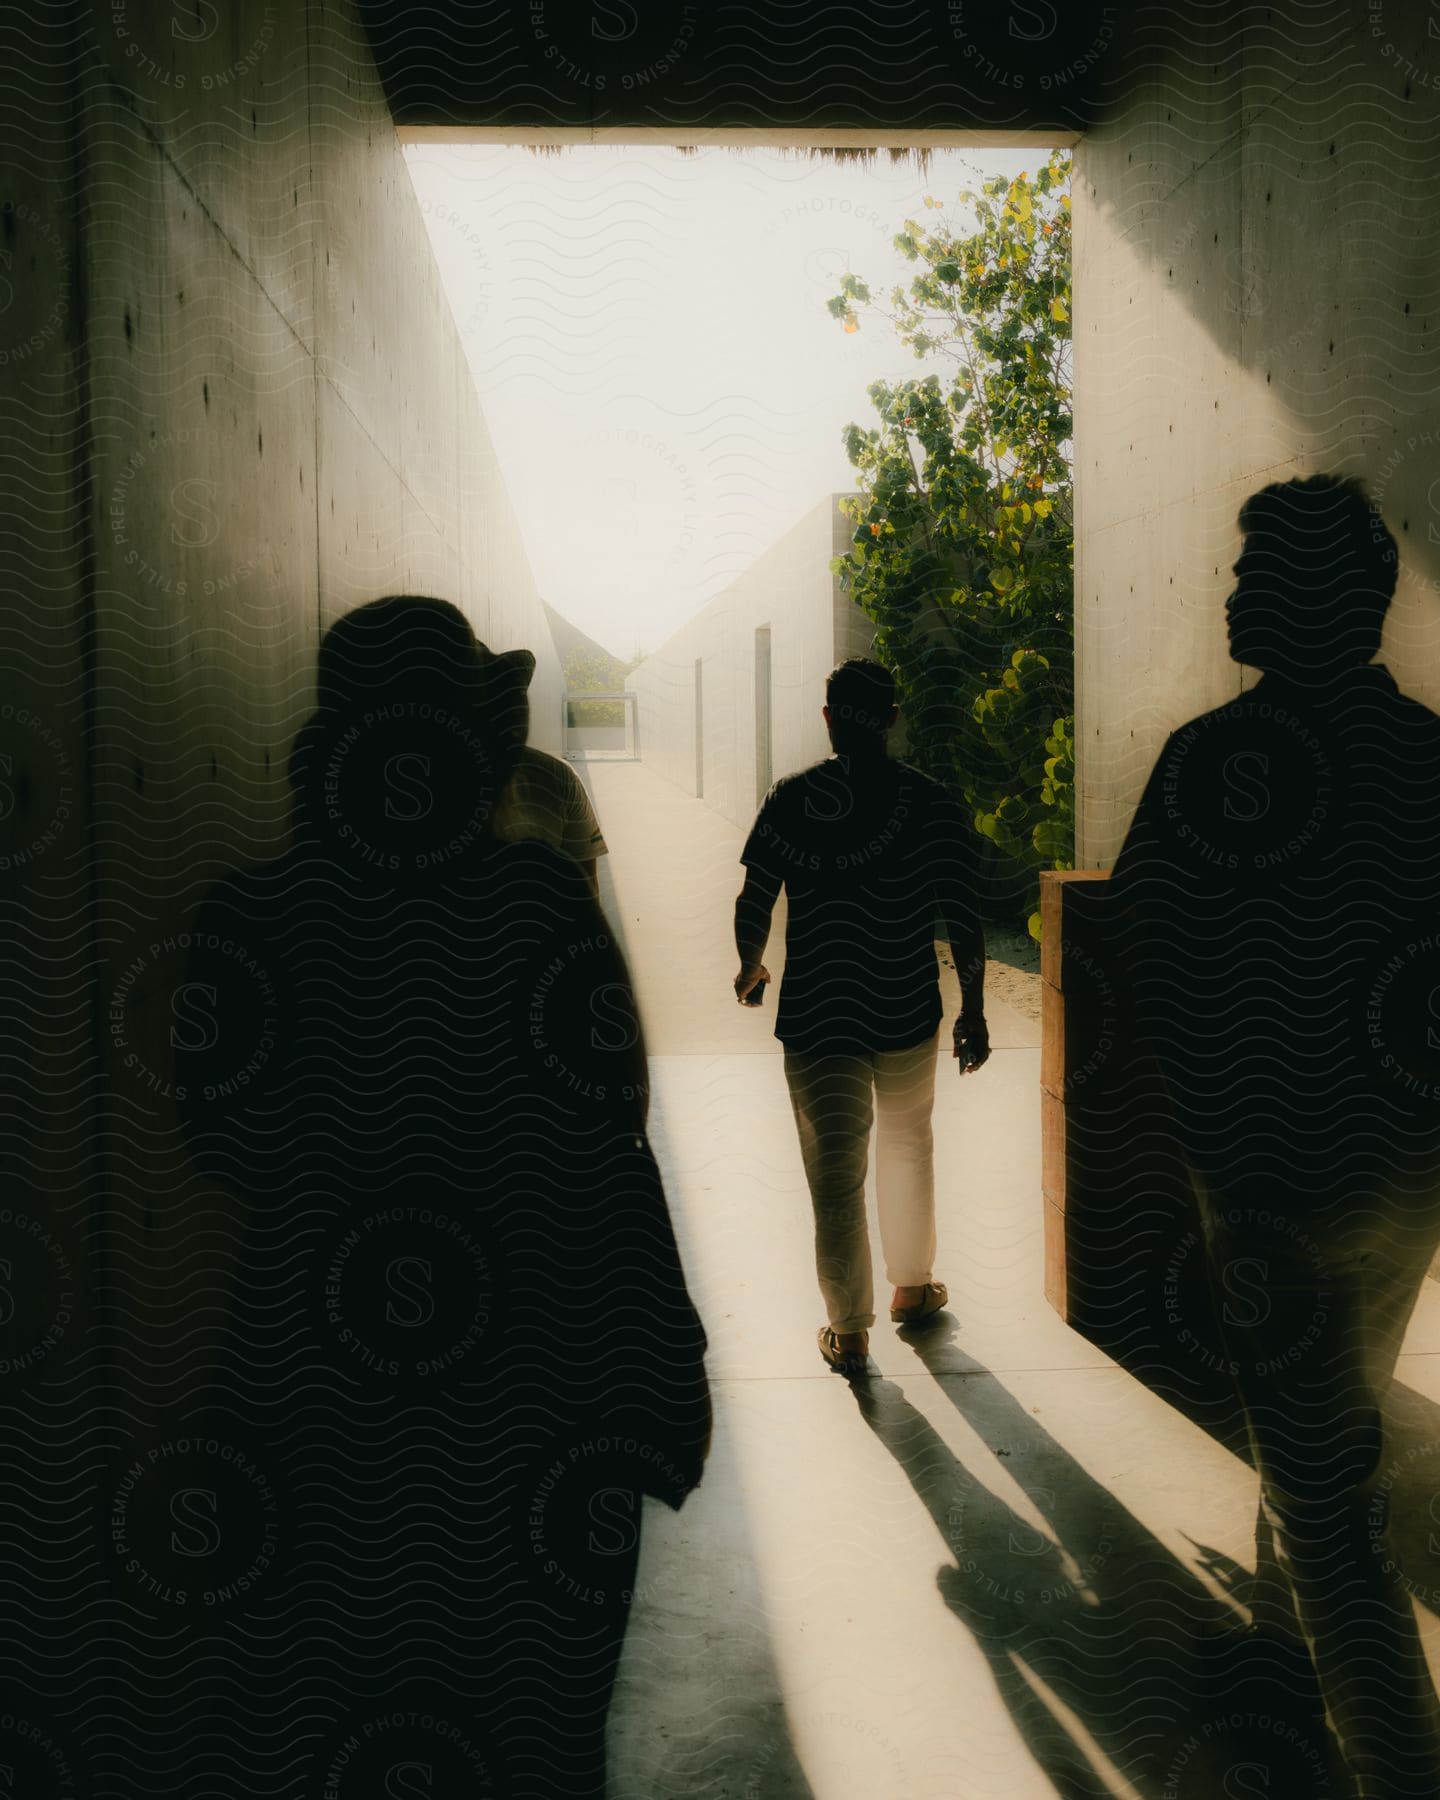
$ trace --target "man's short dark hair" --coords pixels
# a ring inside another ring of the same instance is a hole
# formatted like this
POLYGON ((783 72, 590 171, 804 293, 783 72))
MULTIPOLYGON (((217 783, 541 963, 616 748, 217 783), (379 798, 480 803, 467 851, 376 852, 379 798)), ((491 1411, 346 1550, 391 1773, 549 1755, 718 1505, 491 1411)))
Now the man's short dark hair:
POLYGON ((1398 547, 1375 502, 1358 478, 1319 474, 1265 487, 1245 502, 1237 521, 1249 547, 1273 555, 1284 570, 1286 587, 1313 597, 1316 603, 1342 603, 1373 612, 1377 631, 1395 591, 1398 574, 1398 547))
POLYGON ((830 710, 832 727, 870 732, 883 732, 888 728, 895 703, 895 683, 892 673, 879 662, 854 656, 843 661, 832 670, 826 681, 826 703, 830 710))

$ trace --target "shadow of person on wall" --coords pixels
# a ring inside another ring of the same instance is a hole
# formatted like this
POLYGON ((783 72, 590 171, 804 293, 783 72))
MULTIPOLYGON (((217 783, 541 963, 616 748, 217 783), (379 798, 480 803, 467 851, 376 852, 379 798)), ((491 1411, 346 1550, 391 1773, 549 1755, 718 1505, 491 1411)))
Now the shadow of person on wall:
POLYGON ((1246 1682, 1242 1569, 1220 1553, 1201 1547, 1192 1569, 1078 1463, 985 1368, 957 1351, 951 1327, 906 1335, 936 1388, 984 1441, 1000 1470, 1012 1477, 1042 1522, 1038 1526, 998 1494, 992 1481, 966 1467, 897 1382, 874 1379, 851 1388, 865 1422, 901 1466, 954 1559, 937 1576, 946 1605, 969 1627, 1031 1755, 1059 1794, 1079 1800, 1109 1800, 1116 1772, 1144 1800, 1207 1800, 1221 1792, 1271 1792, 1300 1800, 1339 1799, 1349 1791, 1331 1755, 1317 1701, 1280 1681, 1246 1682), (1253 1785, 1226 1786, 1236 1770, 1249 1771, 1253 1785))
POLYGON ((710 1428, 704 1333, 686 1289, 658 1171, 648 1143, 646 1058, 627 973, 579 867, 542 843, 498 841, 488 826, 509 743, 467 620, 446 602, 397 596, 362 608, 333 625, 320 648, 318 709, 292 751, 295 837, 287 854, 231 877, 210 894, 195 928, 189 987, 215 1028, 188 1033, 177 1055, 192 1153, 203 1174, 250 1208, 231 1299, 233 1326, 206 1419, 215 1442, 240 1441, 272 1493, 263 1569, 243 1559, 262 1521, 242 1480, 218 1503, 237 1567, 215 1573, 243 1590, 234 1610, 234 1673, 207 1720, 207 1763, 248 1792, 273 1791, 286 1753, 310 1763, 305 1789, 342 1799, 402 1792, 602 1796, 606 1713, 632 1601, 645 1493, 678 1508, 701 1477, 710 1428))
POLYGON ((1321 475, 1262 489, 1240 512, 1242 543, 1227 611, 1231 658, 1263 673, 1254 688, 1172 733, 1152 771, 1105 895, 1117 957, 1131 991, 1138 1041, 1160 1069, 1159 1120, 1183 1153, 1198 1207, 1216 1318, 1261 1481, 1258 1553, 1269 1566, 1274 1630, 1293 1609, 1347 1762, 1367 1797, 1440 1791, 1440 1716, 1386 1522, 1400 1470, 1381 1423, 1401 1341, 1440 1237, 1440 725, 1374 661, 1397 576, 1396 544, 1359 483, 1321 475))

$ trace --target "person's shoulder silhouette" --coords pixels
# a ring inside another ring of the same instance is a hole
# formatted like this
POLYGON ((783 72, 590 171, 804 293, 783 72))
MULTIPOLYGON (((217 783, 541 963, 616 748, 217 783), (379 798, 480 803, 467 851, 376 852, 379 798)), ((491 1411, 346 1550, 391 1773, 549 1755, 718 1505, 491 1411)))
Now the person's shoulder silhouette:
MULTIPOLYGON (((645 1134, 649 1085, 643 1037, 625 961, 578 865, 542 842, 501 842, 488 831, 488 809, 505 778, 505 723, 497 730, 468 621, 446 602, 400 598, 359 609, 329 631, 320 656, 320 704, 292 752, 295 840, 283 855, 219 883, 198 918, 189 981, 216 1021, 177 1052, 191 1149, 205 1174, 278 1219, 315 1200, 347 1210, 400 1193, 428 1192, 488 1230, 501 1264, 544 1264, 552 1333, 609 1331, 609 1344, 664 1388, 663 1357, 673 1351, 676 1391, 692 1392, 704 1340, 680 1271, 662 1185, 645 1134)), ((589 1391, 578 1367, 554 1392, 589 1391)))
POLYGON ((1266 488, 1248 500, 1239 517, 1243 541, 1226 610, 1231 659, 1261 672, 1259 682, 1172 732, 1157 760, 1113 875, 1122 884, 1150 872, 1199 887, 1221 887, 1245 896, 1369 852, 1386 875, 1424 866, 1434 857, 1440 824, 1428 814, 1437 782, 1434 753, 1440 722, 1427 708, 1400 693, 1391 675, 1374 661, 1396 580, 1396 546, 1374 505, 1355 481, 1319 475, 1266 488), (1383 828, 1390 818, 1415 828, 1408 847, 1383 828))
POLYGON ((949 804, 942 788, 905 762, 880 754, 841 751, 781 779, 771 787, 762 805, 745 859, 762 860, 793 888, 848 892, 881 878, 900 879, 914 858, 932 839, 938 811, 949 804))
POLYGON ((1145 1030, 1194 1116, 1235 1134, 1268 1106, 1275 1119, 1317 1116, 1367 1085, 1392 1097, 1440 1088, 1433 1024, 1396 1001, 1440 988, 1440 956, 1429 974, 1440 887, 1440 718, 1401 691, 1376 656, 1396 579, 1397 549, 1374 504, 1357 481, 1318 475, 1265 488, 1240 513, 1242 545, 1226 610, 1231 658, 1262 673, 1256 684, 1172 732, 1155 763, 1112 876, 1118 940, 1145 1030), (1410 976, 1397 985, 1396 956, 1410 976))

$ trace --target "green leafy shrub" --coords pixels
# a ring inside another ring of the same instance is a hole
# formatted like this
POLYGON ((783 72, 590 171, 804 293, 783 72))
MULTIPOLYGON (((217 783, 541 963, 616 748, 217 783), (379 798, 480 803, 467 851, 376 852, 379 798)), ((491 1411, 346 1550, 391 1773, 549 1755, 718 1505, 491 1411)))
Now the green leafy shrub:
POLYGON ((931 224, 908 220, 894 241, 918 272, 882 306, 859 275, 846 274, 828 309, 852 333, 867 319, 883 319, 918 359, 943 364, 944 372, 869 386, 877 423, 846 426, 845 442, 859 491, 841 504, 855 527, 852 551, 834 564, 845 586, 877 626, 876 653, 895 672, 906 725, 908 759, 964 796, 985 847, 987 910, 992 918, 1025 918, 1038 937, 1037 871, 1073 867, 1073 505, 1071 472, 1070 157, 1057 151, 1033 177, 993 178, 959 196, 963 225, 927 196, 931 224))

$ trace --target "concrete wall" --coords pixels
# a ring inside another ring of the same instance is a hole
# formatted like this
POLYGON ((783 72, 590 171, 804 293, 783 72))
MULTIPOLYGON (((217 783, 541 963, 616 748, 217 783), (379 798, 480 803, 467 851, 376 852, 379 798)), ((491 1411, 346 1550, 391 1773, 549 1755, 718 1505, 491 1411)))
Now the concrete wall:
POLYGON ((1175 724, 1241 691, 1242 673, 1226 656, 1222 608, 1239 539, 1234 520, 1242 499, 1265 482, 1329 468, 1366 477, 1400 543, 1404 568, 1381 654, 1403 686, 1432 705, 1440 704, 1440 240, 1433 228, 1440 192, 1440 43, 1416 0, 1368 0, 1368 5, 1289 4, 1183 10, 1183 26, 1163 8, 1137 11, 1113 85, 1126 99, 1088 133, 1075 154, 1079 864, 1104 868, 1113 860, 1157 748, 1175 724))
POLYGON ((777 779, 830 753, 821 713, 825 676, 840 658, 869 652, 874 627, 840 589, 828 562, 849 549, 853 527, 839 514, 836 495, 811 510, 742 575, 632 672, 626 686, 637 695, 641 756, 648 766, 689 793, 696 793, 695 662, 703 661, 703 797, 707 803, 736 824, 748 827, 756 812, 755 634, 758 627, 771 627, 773 774, 777 779))
MULTIPOLYGON (((102 998, 141 957, 146 965, 130 989, 123 1035, 147 1072, 144 1088, 107 1064, 117 1105, 145 1131, 169 1131, 163 1100, 170 984, 179 962, 146 946, 186 922, 217 872, 282 842, 288 803, 284 774, 288 744, 312 702, 311 669, 325 626, 358 604, 388 592, 434 593, 461 603, 492 648, 529 644, 538 654, 532 713, 541 746, 557 748, 560 670, 367 46, 346 5, 283 7, 250 2, 204 15, 223 19, 211 37, 173 34, 169 8, 137 5, 97 16, 83 122, 90 205, 82 238, 90 306, 86 335, 95 588, 95 733, 93 758, 102 998)), ((121 1034, 108 1027, 101 1040, 111 1055, 121 1034)))
MULTIPOLYGON (((78 189, 83 178, 69 19, 20 20, 12 7, 0 13, 0 631, 4 639, 0 707, 0 1279, 0 1429, 25 1452, 10 1459, 14 1485, 0 1507, 7 1539, 57 1512, 45 1472, 77 1457, 74 1422, 34 1406, 32 1396, 46 1371, 60 1366, 83 1389, 91 1388, 98 1350, 94 1312, 97 1148, 92 1129, 96 1072, 92 923, 86 665, 91 633, 83 346, 84 316, 78 189), (42 106, 33 92, 37 59, 53 80, 42 106)), ((10 1612, 6 1640, 23 1663, 53 1647, 10 1612)), ((15 1575, 29 1586, 30 1606, 43 1608, 55 1595, 56 1577, 19 1565, 15 1575)), ((0 1766, 17 1763, 12 1737, 0 1723, 0 1766)))
MULTIPOLYGON (((246 1221, 190 1171, 178 1130, 169 1038, 188 925, 215 876, 283 845, 288 745, 312 703, 315 646, 329 621, 384 592, 417 591, 456 599, 495 649, 524 643, 538 652, 533 711, 538 742, 558 749, 561 674, 367 46, 345 0, 188 7, 110 0, 0 19, 0 541, 5 687, 0 713, 0 916, 5 1209, 0 1209, 0 1400, 9 1441, 27 1445, 0 1510, 38 1555, 13 1569, 33 1616, 7 1615, 7 1690, 24 1718, 73 1708, 80 1651, 113 1630, 116 1657, 140 1667, 151 1652, 175 1669, 175 1618, 116 1624, 98 1521, 126 1458, 191 1415, 225 1321, 226 1270, 246 1221), (60 1520, 70 1549, 56 1557, 38 1519, 60 1520), (88 1304, 102 1268, 108 1307, 88 1304)), ((101 1733, 130 1775, 75 1773, 75 1792, 123 1787, 140 1764, 121 1729, 101 1733)), ((0 1730, 0 1763, 31 1766, 0 1730)))

